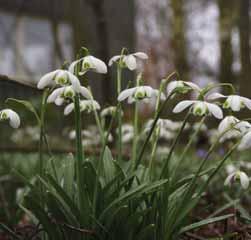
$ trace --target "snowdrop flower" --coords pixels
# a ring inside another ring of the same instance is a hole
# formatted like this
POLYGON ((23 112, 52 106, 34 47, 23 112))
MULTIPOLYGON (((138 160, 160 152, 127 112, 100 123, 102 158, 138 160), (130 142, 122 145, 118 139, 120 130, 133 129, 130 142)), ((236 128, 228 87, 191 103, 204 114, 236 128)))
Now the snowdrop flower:
POLYGON ((228 166, 227 164, 225 168, 227 173, 229 175, 237 171, 237 168, 232 164, 228 164, 228 166))
POLYGON ((10 126, 14 128, 18 128, 20 125, 20 118, 18 114, 12 110, 10 109, 5 109, 0 111, 0 121, 9 121, 10 126))
MULTIPOLYGON (((145 99, 149 99, 153 97, 157 97, 159 93, 159 90, 153 89, 152 87, 148 86, 137 86, 139 87, 130 88, 125 90, 120 93, 118 97, 118 101, 120 101, 120 102, 126 99, 128 99, 128 103, 132 103, 135 101, 143 100, 145 99)), ((165 96, 162 96, 162 100, 164 97, 165 96)))
POLYGON ((112 116, 116 113, 116 109, 118 109, 114 106, 110 106, 106 108, 105 108, 102 110, 100 115, 102 116, 100 117, 112 116))
POLYGON ((222 119, 223 117, 223 113, 220 107, 215 104, 209 103, 204 101, 194 100, 184 100, 177 104, 173 110, 174 113, 179 113, 181 112, 192 105, 193 114, 197 116, 202 116, 207 114, 211 114, 218 119, 222 119))
POLYGON ((249 186, 249 178, 245 172, 241 171, 236 171, 232 173, 226 178, 226 179, 224 183, 225 186, 231 186, 233 183, 234 182, 238 180, 240 181, 241 186, 243 189, 247 189, 249 186))
POLYGON ((136 69, 137 67, 137 59, 145 60, 148 59, 148 55, 142 52, 137 52, 132 54, 126 55, 117 55, 111 58, 109 61, 108 65, 111 66, 116 62, 120 62, 121 60, 122 66, 122 67, 126 67, 130 70, 132 71, 136 69))
POLYGON ((226 116, 220 123, 218 127, 219 136, 220 135, 222 135, 221 139, 220 137, 220 142, 222 142, 229 139, 239 137, 241 134, 236 125, 240 122, 240 120, 233 116, 226 116))
MULTIPOLYGON (((80 110, 81 112, 86 111, 88 113, 93 112, 91 111, 99 110, 100 108, 100 106, 98 102, 94 100, 81 100, 80 103, 80 110)), ((69 115, 74 109, 74 103, 71 103, 67 105, 64 110, 64 115, 69 115)))
MULTIPOLYGON (((55 104, 59 106, 63 104, 66 98, 67 99, 73 99, 76 94, 75 90, 74 90, 73 86, 67 86, 65 87, 61 87, 56 89, 48 96, 47 103, 50 103, 55 102, 55 104)), ((87 99, 92 99, 92 95, 90 91, 86 88, 82 86, 81 85, 79 92, 81 95, 87 99)))
POLYGON ((242 138, 238 147, 238 150, 245 150, 251 147, 251 131, 248 131, 242 138))
MULTIPOLYGON (((156 128, 158 132, 159 130, 159 137, 164 139, 167 140, 173 139, 175 135, 173 131, 175 130, 168 128, 171 120, 165 119, 158 119, 157 123, 156 124, 156 128)), ((145 132, 149 132, 151 128, 154 121, 155 120, 149 120, 146 124, 145 128, 145 132)))
POLYGON ((122 139, 121 139, 123 143, 129 143, 134 137, 134 127, 130 124, 123 124, 122 127, 122 139))
POLYGON ((200 130, 202 132, 206 132, 208 129, 206 125, 206 124, 203 123, 203 124, 196 122, 192 125, 192 129, 195 131, 200 130))
POLYGON ((189 82, 178 80, 180 81, 174 81, 170 82, 167 86, 167 96, 169 96, 173 93, 175 92, 180 93, 186 93, 190 90, 195 90, 199 92, 201 91, 200 87, 195 84, 191 82, 189 82))
POLYGON ((212 93, 206 98, 209 100, 213 100, 221 98, 226 98, 226 100, 223 104, 223 108, 229 109, 227 108, 229 108, 233 110, 234 111, 239 111, 243 108, 246 107, 251 110, 251 99, 237 95, 232 95, 226 96, 222 94, 218 93, 212 93))
POLYGON ((79 73, 77 74, 82 75, 83 75, 88 71, 92 71, 97 73, 106 74, 107 72, 107 67, 105 63, 101 60, 93 56, 89 55, 73 62, 72 63, 69 68, 69 71, 74 74, 74 70, 76 65, 79 63, 81 63, 81 68, 79 73))
POLYGON ((43 89, 48 86, 53 86, 57 85, 64 86, 71 84, 73 88, 76 92, 79 92, 81 87, 81 85, 79 79, 74 75, 70 72, 66 70, 61 70, 59 69, 52 72, 45 74, 39 81, 37 85, 38 89, 43 89))

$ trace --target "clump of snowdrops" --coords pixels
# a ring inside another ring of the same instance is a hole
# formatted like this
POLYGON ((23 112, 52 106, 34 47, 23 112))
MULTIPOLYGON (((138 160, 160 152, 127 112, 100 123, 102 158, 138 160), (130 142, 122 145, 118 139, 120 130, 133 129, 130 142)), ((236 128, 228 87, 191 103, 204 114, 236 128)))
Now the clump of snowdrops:
MULTIPOLYGON (((144 75, 138 72, 133 86, 122 90, 123 73, 126 69, 133 71, 139 69, 139 61, 146 61, 148 56, 141 52, 130 54, 124 48, 119 55, 112 58, 107 65, 117 69, 117 104, 103 109, 102 104, 97 102, 89 85, 82 86, 82 79, 88 82, 87 73, 106 74, 108 70, 105 62, 89 54, 87 48, 82 48, 78 59, 65 68, 45 74, 39 81, 37 87, 43 91, 41 107, 38 111, 27 101, 8 98, 8 103, 15 102, 22 105, 34 114, 40 130, 39 159, 39 173, 30 181, 16 172, 25 182, 28 187, 19 205, 35 224, 39 224, 41 238, 46 239, 131 239, 149 239, 164 240, 177 239, 186 232, 212 222, 223 220, 232 216, 231 214, 207 219, 191 224, 189 215, 196 206, 212 179, 222 168, 229 157, 233 152, 251 147, 251 124, 246 120, 238 120, 234 114, 244 108, 251 109, 251 99, 236 95, 233 86, 229 84, 211 84, 202 89, 194 83, 180 80, 172 80, 174 73, 161 80, 159 90, 145 84, 144 75), (41 150, 46 149, 50 152, 46 130, 46 104, 55 104, 64 109, 64 116, 75 114, 75 129, 70 135, 75 142, 75 152, 56 165, 53 156, 46 158, 41 150), (206 120, 213 118, 220 122, 210 147, 201 159, 197 170, 181 178, 179 173, 180 167, 189 150, 193 146, 201 129, 205 128, 206 120), (191 93, 194 98, 180 101, 173 109, 173 113, 177 114, 187 111, 181 123, 161 118, 170 101, 181 95, 187 96, 191 93), (214 167, 206 168, 208 160, 224 141, 231 141, 230 146, 214 167), (154 103, 155 107, 151 119, 140 127, 140 105, 154 103), (191 118, 197 120, 189 124, 195 127, 174 160, 174 153, 191 118), (88 137, 101 147, 98 156, 86 156, 85 142, 88 137), (134 109, 133 124, 123 124, 123 109, 125 104, 131 104, 134 109), (95 139, 89 131, 83 129, 86 114, 92 114, 96 122, 95 139), (170 142, 166 151, 162 152, 161 164, 157 166, 159 142, 163 138, 170 142), (131 153, 129 159, 125 159, 123 149, 124 145, 131 141, 131 153), (215 92, 219 87, 228 88, 231 95, 227 96, 215 92), (115 141, 116 145, 114 153, 108 148, 109 141, 115 141)), ((20 118, 12 109, 0 110, 0 121, 8 121, 12 127, 17 128, 20 124, 20 118)), ((249 179, 245 173, 238 169, 227 177, 225 184, 229 185, 234 181, 240 180, 241 186, 246 190, 249 185, 249 179)))

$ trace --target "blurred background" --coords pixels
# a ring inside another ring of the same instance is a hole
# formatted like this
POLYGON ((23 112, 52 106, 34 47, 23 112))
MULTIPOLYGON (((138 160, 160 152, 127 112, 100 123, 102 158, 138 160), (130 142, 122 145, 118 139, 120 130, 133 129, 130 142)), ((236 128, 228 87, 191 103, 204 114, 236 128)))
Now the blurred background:
MULTIPOLYGON (((4 106, 4 100, 8 97, 31 99, 38 107, 40 94, 34 87, 42 75, 61 66, 66 61, 73 61, 81 46, 86 46, 92 54, 108 62, 109 58, 120 53, 122 47, 128 48, 130 52, 141 51, 146 52, 149 56, 149 60, 141 66, 144 72, 145 81, 153 87, 158 87, 160 80, 177 69, 182 80, 192 81, 203 86, 210 82, 229 82, 234 84, 242 96, 251 97, 250 23, 250 0, 188 0, 48 0, 0 0, 0 107, 4 106)), ((103 76, 91 75, 91 84, 96 97, 103 106, 114 101, 115 83, 113 70, 108 74, 103 76)), ((62 128, 73 120, 63 118, 61 110, 52 106, 52 110, 48 117, 52 122, 52 128, 59 131, 62 137, 62 128)), ((1 127, 1 136, 8 136, 9 132, 1 127)), ((129 74, 127 80, 132 80, 133 76, 129 74)), ((31 129, 30 135, 35 136, 31 129)), ((31 119, 30 125, 34 124, 31 119)), ((22 140, 26 137, 21 135, 22 140)), ((26 117, 25 113, 20 114, 26 117)), ((24 128, 27 123, 23 123, 24 128)))

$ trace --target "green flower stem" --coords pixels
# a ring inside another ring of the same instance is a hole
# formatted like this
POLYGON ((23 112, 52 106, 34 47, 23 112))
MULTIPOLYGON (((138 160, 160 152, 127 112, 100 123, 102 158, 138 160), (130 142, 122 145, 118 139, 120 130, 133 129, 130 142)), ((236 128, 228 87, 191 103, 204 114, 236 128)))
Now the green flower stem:
MULTIPOLYGON (((118 161, 120 162, 122 159, 122 114, 121 103, 119 103, 118 106, 118 161)), ((119 63, 117 66, 117 97, 120 94, 121 90, 122 73, 122 69, 119 63)))
POLYGON ((204 116, 199 123, 198 130, 197 128, 193 134, 192 135, 190 139, 189 137, 189 141, 186 146, 175 166, 173 170, 172 168, 173 175, 173 179, 175 179, 176 175, 175 175, 177 171, 178 166, 179 167, 191 146, 195 140, 200 131, 203 124, 206 118, 205 116, 204 116))
POLYGON ((84 185, 82 183, 82 171, 83 155, 82 136, 82 129, 81 122, 82 124, 81 118, 80 103, 80 99, 78 94, 76 94, 74 98, 75 117, 75 121, 76 141, 76 177, 78 192, 78 201, 81 214, 82 213, 84 213, 84 208, 86 207, 82 204, 84 204, 84 200, 83 198, 84 194, 83 193, 83 189, 84 185))
MULTIPOLYGON (((152 143, 152 148, 151 157, 149 163, 149 170, 150 180, 152 176, 153 165, 156 153, 158 140, 159 138, 160 133, 160 129, 158 128, 156 128, 155 131, 152 143)), ((159 110, 160 110, 161 95, 164 89, 165 84, 166 83, 162 81, 160 85, 159 92, 157 99, 155 110, 154 118, 156 118, 159 110)))
POLYGON ((133 144, 132 148, 133 146, 132 152, 133 150, 132 155, 132 169, 134 169, 136 162, 137 149, 138 139, 138 123, 139 105, 138 101, 136 100, 135 104, 134 119, 134 135, 133 144))
POLYGON ((175 139, 174 140, 172 144, 169 152, 167 157, 164 162, 165 163, 163 167, 161 172, 160 179, 164 178, 166 174, 165 174, 168 169, 168 165, 175 148, 182 133, 188 121, 190 115, 190 111, 189 111, 186 116, 183 122, 181 127, 178 132, 175 139))
POLYGON ((159 137, 160 133, 160 129, 157 128, 154 135, 154 141, 153 139, 152 149, 151 158, 149 162, 149 176, 150 180, 153 179, 153 166, 155 158, 157 147, 159 137))
POLYGON ((138 156, 136 162, 134 170, 135 169, 139 166, 139 165, 145 152, 147 146, 153 133, 159 118, 165 108, 165 107, 167 103, 173 95, 171 93, 166 99, 163 104, 159 107, 159 111, 157 112, 156 117, 155 117, 150 130, 145 140, 138 156))
MULTIPOLYGON (((136 98, 135 100, 135 104, 134 117, 134 134, 132 154, 132 168, 133 170, 136 164, 137 152, 137 148, 139 136, 138 126, 139 122, 139 102, 136 98)), ((136 81, 136 87, 138 87, 140 85, 141 75, 142 74, 139 74, 136 81)))
POLYGON ((39 149, 39 173, 42 178, 44 175, 44 170, 43 153, 43 148, 44 138, 45 132, 44 134, 45 118, 46 106, 47 98, 50 90, 46 89, 45 90, 43 93, 41 106, 40 119, 40 132, 39 149))
POLYGON ((103 147, 105 144, 105 139, 104 132, 102 127, 101 122, 96 109, 94 109, 95 120, 98 127, 101 139, 101 143, 103 147))
MULTIPOLYGON (((110 133, 113 125, 114 119, 117 114, 117 111, 112 117, 106 135, 105 133, 104 143, 102 147, 102 148, 99 160, 98 162, 97 171, 95 182, 94 190, 93 205, 93 216, 96 217, 97 204, 98 192, 98 185, 100 173, 101 168, 104 156, 104 154, 108 140, 109 136, 110 133)), ((96 223, 97 222, 92 223, 95 225, 96 223)))

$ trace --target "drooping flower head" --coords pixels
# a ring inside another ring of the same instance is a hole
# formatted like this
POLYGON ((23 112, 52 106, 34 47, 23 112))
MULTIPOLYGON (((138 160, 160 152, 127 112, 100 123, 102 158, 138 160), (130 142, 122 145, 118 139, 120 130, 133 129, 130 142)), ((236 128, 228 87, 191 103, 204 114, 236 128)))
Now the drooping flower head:
MULTIPOLYGON (((85 112, 89 113, 93 111, 101 109, 100 108, 100 106, 98 102, 94 100, 81 100, 80 103, 80 110, 81 112, 85 111, 85 112)), ((69 115, 74 109, 74 103, 71 103, 67 105, 64 110, 64 115, 69 115)))
POLYGON ((218 119, 222 119, 223 117, 223 113, 221 109, 218 105, 206 102, 207 101, 193 100, 185 100, 178 103, 173 110, 174 113, 179 113, 191 106, 192 106, 192 113, 196 116, 202 116, 206 115, 211 114, 216 118, 218 119))
POLYGON ((79 79, 74 75, 70 72, 66 70, 59 70, 61 69, 45 74, 39 81, 37 85, 38 89, 44 89, 45 87, 52 86, 52 87, 56 85, 63 86, 72 85, 73 88, 75 92, 80 92, 80 89, 81 85, 79 79))
POLYGON ((246 132, 242 138, 238 147, 238 150, 245 150, 251 147, 251 129, 250 131, 246 132))
POLYGON ((251 110, 251 99, 237 95, 232 95, 226 96, 222 94, 218 93, 212 93, 206 98, 209 100, 213 100, 222 98, 226 98, 225 102, 223 104, 223 108, 227 109, 231 109, 231 110, 236 112, 241 110, 242 108, 246 107, 251 110))
MULTIPOLYGON (((139 87, 130 88, 123 91, 119 94, 118 99, 120 102, 126 99, 128 99, 128 103, 132 103, 136 101, 153 98, 153 97, 157 97, 160 91, 149 86, 137 86, 139 87)), ((161 99, 165 99, 165 98, 164 94, 161 94, 161 99)))
POLYGON ((108 65, 111 66, 116 62, 116 63, 120 63, 121 67, 127 68, 132 71, 136 69, 137 67, 137 60, 139 59, 144 60, 148 59, 148 55, 142 52, 136 52, 136 53, 125 55, 117 55, 111 58, 109 61, 108 65))
POLYGON ((89 55, 82 58, 71 63, 70 68, 69 66, 69 71, 74 74, 74 71, 77 64, 81 64, 81 67, 79 72, 78 73, 79 75, 83 75, 87 72, 90 71, 98 73, 105 74, 107 73, 107 67, 105 63, 101 60, 93 56, 89 55))
POLYGON ((241 171, 236 171, 232 173, 226 178, 226 179, 224 183, 224 185, 229 186, 230 186, 236 181, 240 181, 241 186, 243 189, 247 189, 249 186, 249 178, 245 172, 241 171))
MULTIPOLYGON (((162 139, 168 140, 173 139, 175 135, 175 129, 176 125, 174 121, 173 128, 170 128, 170 124, 172 121, 168 119, 158 119, 157 123, 156 124, 156 129, 158 133, 159 137, 160 138, 164 138, 162 139)), ((147 122, 145 126, 145 132, 149 132, 152 127, 154 120, 152 119, 148 121, 147 122)), ((177 125, 179 125, 178 123, 177 125)))
POLYGON ((5 109, 0 111, 0 121, 9 121, 10 126, 14 128, 18 128, 20 125, 20 121, 21 123, 19 115, 14 111, 10 109, 5 109))
POLYGON ((229 139, 238 138, 242 136, 244 134, 250 129, 251 129, 251 124, 246 121, 241 121, 235 117, 233 116, 226 116, 220 123, 218 127, 218 133, 223 136, 220 138, 220 142, 222 142, 229 139))
MULTIPOLYGON (((72 100, 76 94, 72 85, 71 86, 61 87, 54 90, 49 96, 47 100, 48 103, 52 103, 53 102, 57 105, 59 106, 63 104, 65 100, 70 99, 72 100)), ((87 99, 92 99, 92 95, 90 91, 86 88, 82 86, 81 86, 79 91, 80 95, 81 95, 87 99)))
POLYGON ((116 112, 116 108, 117 110, 116 106, 110 106, 106 108, 105 108, 102 110, 100 116, 101 114, 101 117, 111 116, 115 116, 114 115, 116 112))
POLYGON ((166 92, 167 90, 167 96, 169 96, 174 93, 174 92, 183 94, 186 93, 191 90, 195 90, 195 91, 199 92, 201 91, 200 87, 195 84, 191 82, 189 82, 178 80, 180 81, 173 81, 168 84, 167 87, 166 92))

